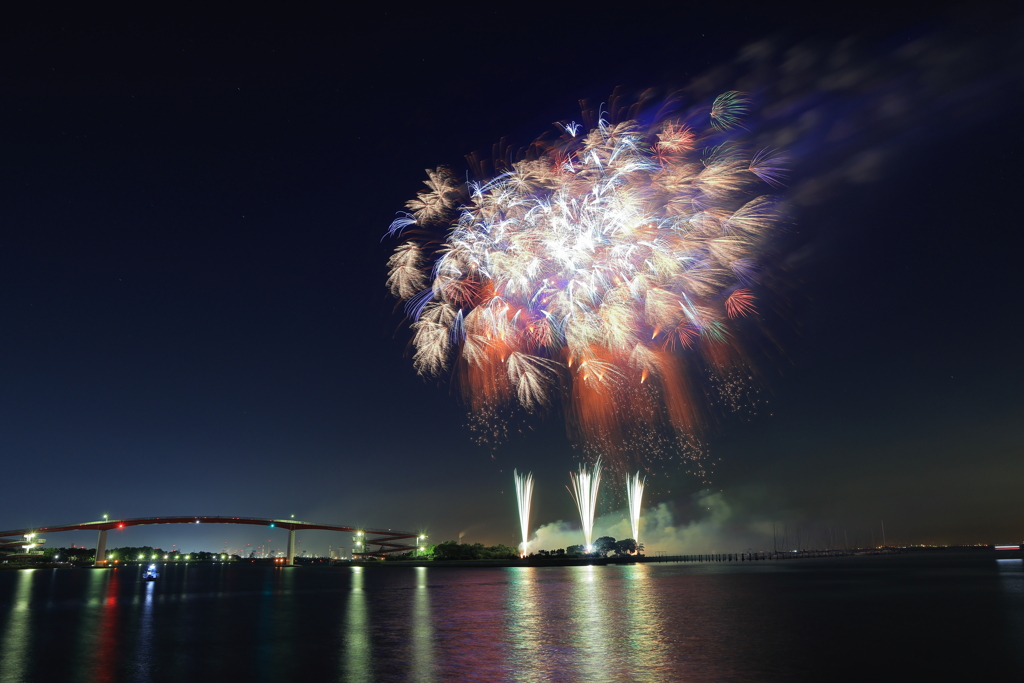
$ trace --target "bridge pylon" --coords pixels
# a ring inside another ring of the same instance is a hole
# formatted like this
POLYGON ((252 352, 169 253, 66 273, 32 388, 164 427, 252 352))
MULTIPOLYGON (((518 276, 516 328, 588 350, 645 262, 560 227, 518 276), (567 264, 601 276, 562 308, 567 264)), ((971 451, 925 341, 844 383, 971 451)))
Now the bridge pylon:
POLYGON ((94 566, 105 566, 106 564, 105 556, 107 539, 107 529, 100 529, 98 533, 95 562, 94 561, 94 566))

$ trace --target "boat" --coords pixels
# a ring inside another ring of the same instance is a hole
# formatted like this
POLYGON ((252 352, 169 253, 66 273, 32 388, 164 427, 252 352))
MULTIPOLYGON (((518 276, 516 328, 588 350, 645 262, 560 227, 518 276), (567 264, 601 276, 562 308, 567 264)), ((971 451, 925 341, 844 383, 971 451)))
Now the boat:
POLYGON ((159 574, 157 571, 155 564, 150 564, 149 566, 143 575, 143 579, 149 581, 158 579, 159 574))

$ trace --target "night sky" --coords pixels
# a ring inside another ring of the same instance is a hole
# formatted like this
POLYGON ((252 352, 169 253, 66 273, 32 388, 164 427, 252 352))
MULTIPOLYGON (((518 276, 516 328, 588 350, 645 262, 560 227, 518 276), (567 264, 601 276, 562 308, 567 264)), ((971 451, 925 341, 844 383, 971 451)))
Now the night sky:
MULTIPOLYGON (((792 141, 787 211, 761 290, 760 382, 767 405, 754 415, 721 414, 703 436, 716 466, 710 490, 682 471, 653 478, 647 502, 661 517, 647 548, 730 551, 771 545, 771 527, 820 537, 829 528, 867 545, 883 519, 890 543, 1024 542, 1024 365, 1019 295, 1024 92, 1021 17, 967 8, 935 13, 826 17, 730 5, 602 13, 579 6, 534 14, 513 6, 399 14, 393 9, 329 16, 161 17, 5 16, 0 23, 0 446, 0 529, 128 517, 195 514, 270 517, 428 532, 433 540, 518 543, 511 469, 535 471, 534 528, 577 518, 565 485, 578 460, 557 411, 493 451, 476 445, 451 386, 419 379, 412 367, 403 313, 384 286, 392 240, 381 239, 397 210, 423 186, 424 170, 444 163, 465 174, 464 156, 506 138, 525 145, 558 120, 579 118, 579 99, 601 102, 615 89, 671 91, 698 82, 760 93, 750 127, 792 141)), ((110 537, 109 546, 148 544, 210 550, 285 539, 284 533, 220 527, 138 527, 110 537)), ((349 543, 342 536, 311 532, 300 537, 311 552, 349 543)), ((95 542, 94 533, 51 536, 48 545, 95 542)), ((599 512, 619 520, 623 496, 608 497, 599 512)))

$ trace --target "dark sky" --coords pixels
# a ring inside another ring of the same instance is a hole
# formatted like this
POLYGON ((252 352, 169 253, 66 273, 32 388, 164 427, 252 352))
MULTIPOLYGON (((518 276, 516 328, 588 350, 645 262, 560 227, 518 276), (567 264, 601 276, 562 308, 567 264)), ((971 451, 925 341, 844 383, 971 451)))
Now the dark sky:
MULTIPOLYGON (((830 17, 730 4, 635 14, 573 9, 531 14, 510 5, 462 12, 372 10, 336 16, 157 17, 6 16, 0 23, 0 116, 4 117, 0 177, 0 527, 7 529, 120 517, 180 514, 264 516, 428 531, 433 539, 517 543, 511 469, 536 471, 535 526, 575 518, 565 485, 576 460, 558 415, 492 452, 473 444, 463 411, 447 385, 417 379, 407 352, 409 333, 384 286, 390 242, 380 240, 396 211, 422 186, 423 169, 445 163, 465 172, 463 156, 506 137, 526 144, 556 120, 578 118, 579 99, 602 100, 617 86, 671 90, 697 80, 760 93, 752 126, 792 141, 787 221, 774 252, 761 323, 776 343, 759 364, 769 408, 747 419, 724 415, 704 437, 717 464, 711 504, 699 481, 681 473, 656 481, 647 500, 672 516, 667 548, 688 529, 728 547, 759 542, 773 522, 815 534, 831 526, 865 542, 882 519, 895 542, 1024 542, 1024 411, 1019 239, 1022 178, 1021 17, 967 8, 936 13, 830 17)), ((267 541, 252 529, 142 527, 112 540, 112 545, 150 543, 200 549, 267 541)), ((348 540, 310 533, 311 551, 348 540)), ((92 543, 92 536, 65 534, 49 544, 92 543)))

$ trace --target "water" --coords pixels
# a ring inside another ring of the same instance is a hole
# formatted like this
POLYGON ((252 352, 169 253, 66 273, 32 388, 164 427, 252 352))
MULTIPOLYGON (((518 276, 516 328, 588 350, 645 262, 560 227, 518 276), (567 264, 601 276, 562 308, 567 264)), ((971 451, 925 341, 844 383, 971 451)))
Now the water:
POLYGON ((719 564, 674 564, 549 568, 277 568, 247 565, 166 566, 158 582, 141 581, 142 567, 99 570, 44 569, 0 572, 0 681, 186 681, 223 680, 286 681, 308 676, 339 681, 818 681, 847 671, 870 678, 947 679, 953 675, 1007 674, 1016 680, 1024 670, 1024 568, 1020 559, 997 560, 992 552, 976 552, 719 564))

